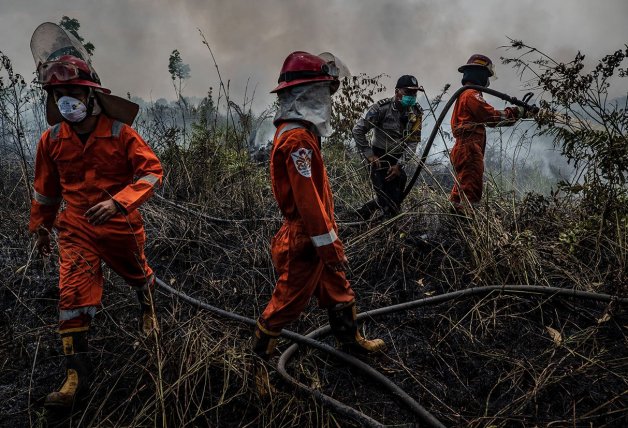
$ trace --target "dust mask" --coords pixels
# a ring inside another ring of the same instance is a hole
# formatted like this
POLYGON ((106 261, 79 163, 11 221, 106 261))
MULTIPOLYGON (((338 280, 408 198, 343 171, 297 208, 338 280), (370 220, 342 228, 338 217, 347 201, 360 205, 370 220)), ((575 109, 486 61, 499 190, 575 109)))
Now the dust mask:
POLYGON ((59 111, 64 118, 69 122, 76 123, 80 122, 86 118, 87 114, 87 108, 85 104, 79 100, 75 98, 67 96, 64 96, 58 99, 57 104, 59 111))

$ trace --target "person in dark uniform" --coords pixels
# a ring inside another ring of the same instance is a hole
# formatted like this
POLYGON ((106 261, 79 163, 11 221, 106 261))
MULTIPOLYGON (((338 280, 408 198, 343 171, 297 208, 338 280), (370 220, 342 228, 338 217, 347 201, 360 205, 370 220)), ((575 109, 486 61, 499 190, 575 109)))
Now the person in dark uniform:
POLYGON ((369 218, 380 208, 385 217, 393 217, 399 213, 403 191, 407 180, 407 176, 403 169, 403 160, 407 159, 413 155, 421 138, 422 116, 422 111, 417 102, 417 93, 424 90, 413 75, 403 75, 398 79, 393 97, 380 100, 371 106, 364 115, 355 125, 352 132, 357 146, 360 151, 369 164, 370 176, 377 198, 368 202, 357 211, 360 217, 365 219, 369 218), (373 128, 373 135, 372 142, 367 141, 367 133, 373 128))

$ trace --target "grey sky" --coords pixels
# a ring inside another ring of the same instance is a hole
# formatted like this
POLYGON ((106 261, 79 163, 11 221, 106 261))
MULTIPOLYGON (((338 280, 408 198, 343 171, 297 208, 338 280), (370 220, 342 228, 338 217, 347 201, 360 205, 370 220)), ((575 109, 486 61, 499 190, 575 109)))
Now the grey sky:
MULTIPOLYGON (((628 0, 515 0, 435 0, 431 1, 409 0, 146 0, 0 0, 0 49, 14 61, 15 69, 30 78, 34 66, 29 49, 30 36, 38 24, 45 21, 58 22, 64 14, 78 19, 82 23, 81 34, 96 46, 94 64, 104 84, 121 96, 128 92, 146 99, 173 98, 174 92, 167 70, 168 56, 173 49, 178 49, 186 63, 190 64, 192 76, 183 93, 202 97, 210 86, 217 87, 217 76, 207 48, 202 44, 197 28, 203 31, 216 56, 223 78, 231 80, 232 94, 236 101, 242 101, 245 83, 250 78, 249 89, 256 87, 255 107, 259 110, 273 100, 268 91, 274 86, 282 61, 290 51, 305 50, 314 53, 330 51, 343 58, 354 74, 365 72, 371 75, 386 73, 392 77, 384 81, 389 87, 400 74, 415 74, 432 96, 446 83, 459 84, 460 75, 456 70, 473 52, 485 53, 496 61, 508 52, 498 47, 508 44, 507 36, 523 40, 556 57, 567 60, 580 50, 592 61, 628 44, 628 0)), ((519 95, 520 84, 513 70, 498 63, 498 78, 493 87, 519 95)))

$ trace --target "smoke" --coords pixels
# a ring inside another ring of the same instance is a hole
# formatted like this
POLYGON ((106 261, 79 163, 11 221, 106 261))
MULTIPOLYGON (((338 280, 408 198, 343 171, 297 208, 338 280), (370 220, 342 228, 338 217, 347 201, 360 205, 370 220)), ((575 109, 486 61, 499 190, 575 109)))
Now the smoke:
POLYGON ((579 49, 593 61, 628 42, 628 27, 624 24, 628 11, 628 2, 621 0, 591 2, 587 0, 519 1, 477 0, 473 2, 458 0, 444 2, 413 0, 260 0, 253 2, 246 0, 88 0, 84 1, 52 0, 44 2, 31 0, 2 0, 0 19, 0 39, 4 41, 1 49, 15 61, 16 69, 29 77, 34 66, 27 46, 33 30, 40 23, 46 21, 58 22, 64 14, 81 21, 81 35, 95 45, 94 63, 104 83, 122 96, 129 92, 145 99, 174 98, 174 92, 167 69, 168 57, 173 48, 180 51, 184 62, 191 66, 191 75, 183 94, 202 96, 210 86, 218 88, 218 76, 207 49, 202 43, 197 29, 202 30, 215 54, 223 79, 230 80, 231 95, 237 103, 255 95, 254 108, 259 111, 275 99, 267 93, 275 84, 283 59, 293 50, 304 50, 316 53, 330 51, 341 57, 354 73, 386 74, 391 77, 383 82, 390 88, 400 74, 414 74, 433 95, 448 82, 457 87, 460 77, 457 68, 476 52, 487 54, 498 64, 499 79, 494 87, 520 96, 521 85, 514 71, 499 63, 499 57, 511 53, 499 47, 508 44, 508 37, 521 39, 562 60, 570 60, 579 49))

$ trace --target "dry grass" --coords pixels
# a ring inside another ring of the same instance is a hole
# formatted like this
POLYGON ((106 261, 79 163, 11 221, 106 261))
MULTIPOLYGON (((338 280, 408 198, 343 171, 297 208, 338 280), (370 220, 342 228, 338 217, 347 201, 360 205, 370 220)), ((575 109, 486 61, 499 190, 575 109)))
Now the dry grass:
MULTIPOLYGON (((297 395, 270 370, 277 391, 272 397, 260 398, 251 386, 250 329, 230 323, 158 293, 157 304, 162 330, 160 337, 142 341, 135 332, 137 308, 131 293, 118 277, 107 271, 104 304, 94 320, 90 346, 95 369, 89 401, 67 419, 42 411, 42 400, 61 381, 62 361, 56 333, 57 261, 43 261, 34 254, 26 229, 28 205, 21 164, 0 156, 0 350, 0 425, 109 427, 179 426, 342 427, 351 425, 310 398, 297 395)), ((389 376, 448 426, 520 426, 619 427, 628 425, 628 353, 625 308, 548 297, 491 295, 397 314, 367 323, 367 335, 383 337, 390 349, 384 356, 368 357, 368 362, 389 376)), ((606 235, 579 228, 579 200, 535 195, 516 199, 493 190, 469 222, 450 214, 444 191, 433 181, 414 190, 401 216, 385 223, 340 228, 351 265, 348 275, 357 294, 359 309, 366 310, 476 285, 516 283, 558 286, 626 295, 626 222, 615 218, 615 234, 606 235)), ((278 222, 214 223, 154 199, 143 208, 148 238, 146 254, 161 279, 197 298, 230 311, 256 318, 270 297, 276 279, 268 244, 279 226, 278 222)), ((163 158, 167 174, 163 194, 207 215, 229 219, 279 217, 269 186, 266 165, 252 164, 243 143, 248 131, 233 124, 229 132, 213 123, 182 148, 173 143, 176 133, 169 124, 155 123, 146 131, 163 158)), ((389 425, 414 423, 416 419, 373 383, 321 353, 305 350, 293 361, 290 370, 305 384, 311 385, 389 425)), ((363 165, 337 144, 325 152, 339 218, 346 219, 372 195, 363 165)), ((326 322, 326 314, 312 305, 290 329, 305 333, 326 322)))

